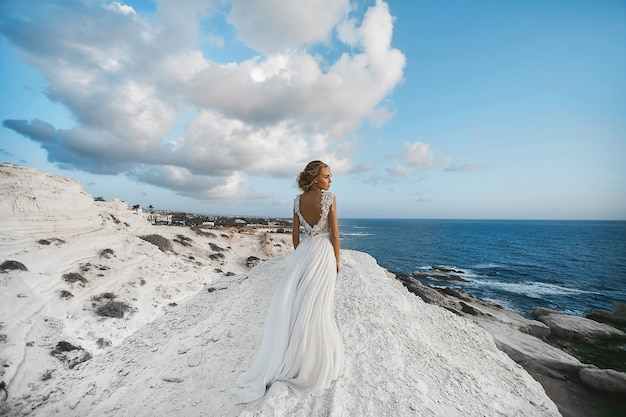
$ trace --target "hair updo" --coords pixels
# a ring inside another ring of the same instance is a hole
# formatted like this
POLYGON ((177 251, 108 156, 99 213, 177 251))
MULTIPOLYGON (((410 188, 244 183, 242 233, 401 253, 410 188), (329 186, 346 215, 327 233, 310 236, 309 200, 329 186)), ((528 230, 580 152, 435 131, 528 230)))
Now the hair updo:
POLYGON ((310 190, 315 180, 320 174, 323 168, 328 168, 328 165, 319 160, 315 160, 308 163, 304 170, 298 175, 297 180, 298 187, 304 192, 306 192, 310 190))

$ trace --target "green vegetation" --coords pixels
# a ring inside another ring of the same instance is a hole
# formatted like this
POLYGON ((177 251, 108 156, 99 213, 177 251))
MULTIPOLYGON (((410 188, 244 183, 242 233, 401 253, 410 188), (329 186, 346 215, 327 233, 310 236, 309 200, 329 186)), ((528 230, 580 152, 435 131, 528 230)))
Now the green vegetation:
POLYGON ((88 281, 82 274, 74 272, 70 272, 72 273, 67 273, 62 276, 62 279, 71 284, 77 282, 84 286, 88 281))
POLYGON ((92 299, 94 301, 111 300, 115 300, 113 299, 117 298, 117 295, 111 292, 107 292, 97 295, 93 296, 92 299))
POLYGON ((160 235, 156 234, 152 234, 150 235, 140 236, 140 238, 150 243, 155 245, 163 252, 173 251, 172 244, 170 240, 160 235))
POLYGON ((13 270, 28 271, 27 267, 23 264, 17 261, 9 260, 5 260, 0 266, 0 271, 4 272, 9 270, 13 270))
POLYGON ((108 302, 96 308, 96 314, 100 316, 114 318, 124 318, 124 314, 128 311, 132 311, 132 306, 125 302, 117 301, 108 301, 108 302))
POLYGON ((100 251, 99 256, 102 258, 109 258, 113 256, 114 256, 114 251, 111 249, 107 248, 100 251))
POLYGON ((613 369, 622 372, 626 372, 626 344, 611 343, 597 344, 590 344, 583 341, 573 341, 571 346, 573 351, 572 353, 583 363, 589 363, 604 369, 613 369))
POLYGON ((60 294, 60 298, 66 300, 70 299, 74 297, 72 293, 68 291, 64 290, 61 290, 60 294))

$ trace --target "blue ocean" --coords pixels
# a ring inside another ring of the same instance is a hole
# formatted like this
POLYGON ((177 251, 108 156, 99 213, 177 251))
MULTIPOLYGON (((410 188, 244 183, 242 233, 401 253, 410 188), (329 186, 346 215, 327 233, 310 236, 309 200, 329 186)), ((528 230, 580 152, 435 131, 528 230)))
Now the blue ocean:
POLYGON ((454 220, 341 219, 339 223, 342 248, 367 252, 377 260, 378 264, 392 272, 410 274, 414 271, 427 271, 433 264, 463 271, 462 276, 470 282, 421 279, 426 285, 452 288, 480 298, 491 300, 530 319, 534 306, 545 307, 568 314, 582 316, 594 309, 611 310, 614 301, 626 302, 626 221, 454 220))

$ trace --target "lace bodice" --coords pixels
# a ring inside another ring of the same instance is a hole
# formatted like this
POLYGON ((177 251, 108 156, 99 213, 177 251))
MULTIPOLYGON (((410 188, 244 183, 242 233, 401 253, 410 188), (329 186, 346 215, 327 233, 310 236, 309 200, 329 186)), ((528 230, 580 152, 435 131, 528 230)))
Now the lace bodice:
POLYGON ((294 201, 294 211, 298 216, 300 223, 303 227, 306 234, 312 237, 320 233, 330 232, 330 227, 328 219, 328 215, 334 199, 334 195, 329 192, 322 192, 321 204, 322 208, 321 216, 318 222, 312 226, 305 220, 300 211, 300 195, 297 195, 294 201))

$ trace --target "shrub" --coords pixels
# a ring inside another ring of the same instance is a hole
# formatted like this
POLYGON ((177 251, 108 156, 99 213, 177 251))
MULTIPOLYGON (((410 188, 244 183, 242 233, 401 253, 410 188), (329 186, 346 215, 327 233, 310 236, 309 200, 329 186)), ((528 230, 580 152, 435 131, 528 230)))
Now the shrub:
POLYGON ((74 297, 72 293, 68 291, 64 290, 61 290, 60 294, 60 298, 65 300, 70 299, 74 297))
POLYGON ((140 236, 140 238, 159 247, 162 252, 173 251, 173 248, 170 240, 164 237, 157 234, 150 235, 140 236))
POLYGON ((194 241, 190 238, 184 235, 180 234, 178 234, 177 237, 179 240, 184 241, 192 242, 194 241))
POLYGON ((201 236, 213 238, 216 238, 217 236, 217 235, 211 232, 207 232, 198 227, 192 227, 191 229, 197 234, 201 236))
POLYGON ((210 241, 209 245, 213 251, 219 252, 224 251, 224 249, 217 245, 211 242, 210 241))
POLYGON ((4 272, 8 270, 13 270, 28 271, 27 267, 23 264, 17 261, 9 260, 3 262, 0 266, 0 271, 4 272))
POLYGON ((75 366, 92 358, 92 355, 87 351, 80 347, 72 345, 71 343, 65 341, 61 341, 57 343, 56 348, 51 351, 50 354, 55 357, 62 361, 67 367, 71 369, 75 367, 75 366))
POLYGON ((176 239, 174 239, 174 242, 178 243, 184 246, 189 247, 193 245, 190 242, 193 241, 189 238, 183 235, 178 235, 176 239))
POLYGON ((96 308, 96 314, 100 316, 114 318, 123 318, 125 313, 126 312, 131 310, 131 306, 125 302, 115 301, 108 301, 107 303, 96 308))
POLYGON ((113 299, 117 298, 117 295, 111 292, 107 292, 97 295, 93 296, 92 299, 94 301, 100 301, 104 299, 111 300, 115 300, 113 299))
POLYGON ((43 245, 49 245, 53 243, 51 242, 57 242, 57 244, 61 244, 66 243, 64 240, 57 238, 52 238, 48 239, 41 239, 37 242, 40 244, 43 245))
POLYGON ((71 284, 77 282, 84 286, 88 281, 87 280, 83 275, 79 273, 71 272, 72 273, 67 273, 62 276, 62 277, 66 282, 71 284))
POLYGON ((113 344, 112 343, 110 340, 100 337, 96 342, 99 349, 103 349, 104 348, 109 347, 113 344))
POLYGON ((261 260, 257 257, 255 256, 251 256, 247 258, 246 263, 247 267, 250 268, 254 267, 259 264, 261 260))
POLYGON ((60 341, 59 343, 58 341, 56 348, 51 351, 51 353, 54 357, 54 355, 62 352, 68 352, 73 350, 82 349, 79 347, 75 346, 68 342, 64 341, 60 341))
POLYGON ((109 258, 113 256, 114 256, 114 251, 111 249, 107 248, 100 251, 99 256, 105 258, 109 258))

